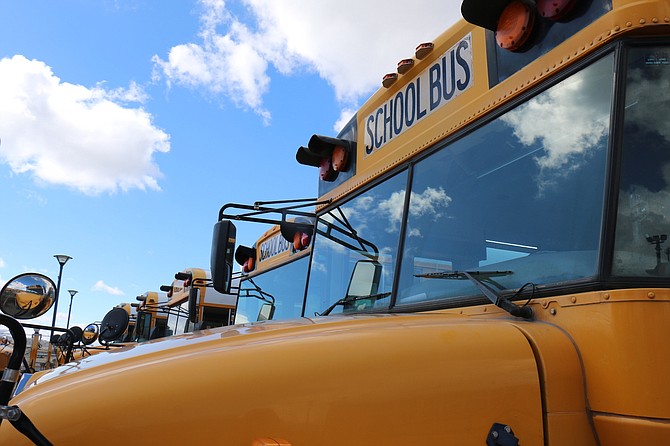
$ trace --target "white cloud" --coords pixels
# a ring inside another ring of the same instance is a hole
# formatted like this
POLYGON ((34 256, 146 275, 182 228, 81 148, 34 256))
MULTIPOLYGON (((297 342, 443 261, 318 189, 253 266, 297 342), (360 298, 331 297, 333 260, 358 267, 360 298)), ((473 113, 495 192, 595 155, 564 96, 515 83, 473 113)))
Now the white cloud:
POLYGON ((98 280, 92 287, 92 291, 100 291, 116 296, 121 296, 125 294, 124 292, 117 287, 113 287, 106 284, 102 280, 98 280))
POLYGON ((0 268, 4 268, 5 267, 5 263, 3 259, 1 257, 0 260, 0 268))
POLYGON ((284 75, 305 71, 314 71, 333 86, 337 99, 349 107, 358 108, 357 103, 379 87, 384 74, 395 70, 397 61, 412 56, 416 45, 433 39, 460 18, 460 0, 416 0, 409 8, 389 7, 388 2, 381 0, 242 0, 249 13, 242 18, 234 15, 224 0, 202 0, 201 30, 198 41, 180 44, 170 49, 166 61, 157 55, 153 58, 159 71, 170 84, 178 84, 231 98, 238 106, 251 108, 267 121, 271 116, 262 103, 262 97, 270 88, 269 70, 271 66, 284 75))
POLYGON ((134 83, 126 89, 105 90, 102 84, 89 88, 60 81, 46 64, 17 55, 0 61, 0 161, 8 164, 14 174, 29 174, 42 182, 67 186, 91 195, 136 189, 159 189, 157 181, 162 175, 152 158, 157 152, 169 152, 169 135, 152 125, 152 116, 142 109, 127 107, 127 103, 140 103, 146 99, 143 90, 134 83))
MULTIPOLYGON (((409 213, 412 217, 417 218, 427 215, 431 216, 436 219, 442 216, 442 211, 450 205, 452 198, 447 195, 443 188, 437 188, 427 187, 422 193, 411 192, 410 196, 409 213)), ((404 208, 405 190, 392 193, 389 199, 381 201, 378 205, 378 210, 383 214, 388 216, 389 223, 386 229, 387 232, 392 232, 398 229, 402 218, 402 213, 404 208)), ((408 236, 421 236, 420 230, 416 228, 410 228, 408 236)))
POLYGON ((600 61, 530 100, 514 110, 502 116, 501 120, 511 126, 520 143, 528 147, 539 145, 543 148, 542 154, 533 158, 540 169, 538 184, 540 192, 547 187, 554 184, 557 178, 565 177, 581 168, 584 163, 595 151, 604 150, 604 142, 609 130, 612 67, 610 58, 605 58, 600 61))

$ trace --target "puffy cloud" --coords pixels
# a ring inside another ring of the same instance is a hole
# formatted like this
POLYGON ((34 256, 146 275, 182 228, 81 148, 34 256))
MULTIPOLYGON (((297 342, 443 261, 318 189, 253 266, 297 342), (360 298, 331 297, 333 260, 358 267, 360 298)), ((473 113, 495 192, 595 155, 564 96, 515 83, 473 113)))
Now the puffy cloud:
POLYGON ((0 161, 7 163, 15 174, 29 173, 41 182, 69 186, 90 195, 134 189, 159 189, 158 181, 162 174, 152 158, 156 153, 169 151, 169 135, 152 125, 152 116, 142 109, 129 107, 124 104, 141 102, 146 99, 142 89, 134 83, 126 89, 106 90, 102 84, 89 88, 60 81, 46 64, 17 55, 0 61, 0 161))
POLYGON ((410 13, 406 8, 389 7, 383 0, 324 0, 316 2, 309 0, 242 0, 241 4, 246 10, 244 15, 234 15, 229 4, 222 0, 201 0, 201 29, 197 41, 179 44, 170 50, 165 60, 158 56, 154 56, 158 76, 163 75, 169 84, 175 83, 226 96, 242 107, 249 107, 268 121, 271 114, 262 106, 262 97, 271 88, 268 71, 272 68, 285 75, 297 72, 316 72, 332 86, 339 101, 357 107, 357 100, 379 87, 383 74, 394 70, 397 61, 411 56, 418 43, 432 40, 460 17, 460 1, 417 0, 412 4, 410 13))
POLYGON ((103 280, 99 280, 92 286, 92 291, 100 291, 116 296, 123 296, 125 293, 117 287, 113 287, 105 284, 103 280))

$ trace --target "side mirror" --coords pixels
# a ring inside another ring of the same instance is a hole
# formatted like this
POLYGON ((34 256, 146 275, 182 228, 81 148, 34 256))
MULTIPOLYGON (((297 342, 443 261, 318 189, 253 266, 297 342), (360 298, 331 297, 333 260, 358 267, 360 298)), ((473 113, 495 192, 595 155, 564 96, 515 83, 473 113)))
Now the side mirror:
POLYGON ((213 285, 216 291, 229 295, 231 285, 233 269, 233 264, 236 236, 236 227, 231 221, 225 220, 221 220, 215 224, 213 234, 211 254, 211 272, 213 285))
POLYGON ((356 262, 350 281, 347 292, 347 297, 357 297, 377 295, 381 276, 382 266, 377 261, 367 260, 360 260, 356 262))
POLYGON ((189 292, 188 309, 188 317, 190 322, 194 324, 197 322, 198 311, 198 295, 199 291, 198 288, 192 287, 189 292))
POLYGON ((86 326, 83 331, 82 336, 82 340, 83 344, 88 346, 95 342, 98 338, 99 334, 99 325, 93 323, 86 326))
POLYGON ((274 304, 270 303, 266 303, 262 305, 258 316, 257 321, 261 321, 272 320, 272 319, 274 315, 275 308, 274 304))
POLYGON ((41 274, 33 273, 26 273, 15 277, 4 286, 0 292, 0 311, 17 319, 32 319, 40 316, 48 311, 55 301, 56 287, 53 281, 49 278, 41 274))
POLYGON ((123 308, 115 307, 106 314, 100 325, 100 330, 98 338, 101 343, 105 344, 110 343, 119 339, 129 327, 129 313, 123 308))

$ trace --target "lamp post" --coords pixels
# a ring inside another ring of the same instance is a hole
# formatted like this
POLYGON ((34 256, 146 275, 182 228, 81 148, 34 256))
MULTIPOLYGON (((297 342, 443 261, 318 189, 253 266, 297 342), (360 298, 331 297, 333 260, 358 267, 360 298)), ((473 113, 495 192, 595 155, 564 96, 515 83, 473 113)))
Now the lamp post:
POLYGON ((69 326, 71 311, 73 299, 74 297, 78 292, 77 290, 70 289, 68 291, 71 297, 68 314, 68 316, 66 328, 70 329, 69 328, 69 326))
POLYGON ((57 282, 56 295, 54 303, 54 307, 52 323, 52 329, 50 335, 50 341, 53 337, 54 332, 53 327, 55 327, 56 321, 57 309, 59 297, 63 267, 67 261, 71 259, 72 257, 65 255, 54 255, 58 262, 60 266, 58 278, 57 282))

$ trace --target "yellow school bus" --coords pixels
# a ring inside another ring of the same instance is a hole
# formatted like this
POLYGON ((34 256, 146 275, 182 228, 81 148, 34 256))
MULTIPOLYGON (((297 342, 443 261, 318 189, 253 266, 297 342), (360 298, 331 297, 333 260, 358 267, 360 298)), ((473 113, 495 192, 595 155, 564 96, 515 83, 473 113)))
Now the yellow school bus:
POLYGON ((211 286, 211 275, 209 271, 201 268, 188 268, 176 273, 171 285, 161 286, 161 291, 167 292, 168 301, 166 305, 168 312, 167 324, 165 329, 170 331, 168 335, 186 333, 197 330, 230 325, 234 319, 234 315, 237 299, 235 293, 220 293, 211 286))
POLYGON ((274 225, 261 236, 253 246, 238 245, 235 252, 235 260, 240 265, 242 274, 239 280, 239 288, 235 322, 237 324, 257 321, 290 319, 300 317, 302 313, 304 298, 305 282, 311 248, 310 237, 301 237, 294 242, 289 240, 282 234, 280 225, 274 225))
MULTIPOLYGON (((116 355, 97 355, 73 367, 47 373, 12 400, 53 444, 69 444, 84 436, 101 442, 196 443, 242 445, 399 445, 448 444, 471 445, 620 445, 667 444, 670 433, 670 348, 666 339, 670 318, 668 233, 670 198, 670 133, 666 119, 670 108, 670 3, 666 0, 501 1, 465 0, 461 7, 464 18, 431 42, 419 42, 412 56, 398 62, 397 71, 379 77, 382 85, 336 138, 313 135, 296 154, 297 161, 320 169, 319 193, 302 319, 227 327, 146 344, 116 355), (125 409, 131 396, 143 396, 159 407, 189 407, 157 418, 150 430, 125 409), (108 423, 88 423, 70 416, 85 401, 90 418, 112 414, 108 423), (165 381, 152 392, 139 384, 148 379, 165 381)), ((213 239, 212 280, 219 291, 229 290, 234 256, 235 226, 220 212, 213 239)), ((0 443, 19 444, 25 438, 5 422, 0 428, 0 443)))

